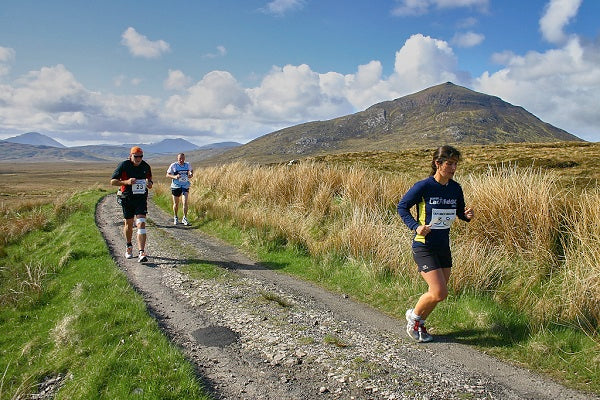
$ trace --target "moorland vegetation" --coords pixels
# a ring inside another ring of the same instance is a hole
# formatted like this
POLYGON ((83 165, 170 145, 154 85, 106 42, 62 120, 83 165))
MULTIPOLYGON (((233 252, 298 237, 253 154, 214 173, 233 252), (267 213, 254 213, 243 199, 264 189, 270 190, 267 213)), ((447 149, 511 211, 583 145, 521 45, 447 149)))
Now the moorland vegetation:
MULTIPOLYGON (((452 295, 430 318, 433 332, 450 340, 477 346, 485 351, 545 373, 578 388, 600 393, 600 219, 598 179, 594 161, 600 157, 600 144, 580 143, 512 144, 461 147, 464 156, 456 178, 462 185, 468 202, 476 208, 476 219, 469 224, 457 223, 452 231, 455 265, 451 283, 452 295)), ((227 238, 255 253, 269 266, 271 257, 278 257, 277 266, 282 272, 294 274, 373 305, 398 318, 423 290, 410 254, 410 234, 394 212, 397 201, 410 185, 428 173, 431 149, 421 148, 397 152, 375 152, 332 155, 303 160, 298 164, 255 165, 236 163, 204 168, 194 177, 189 215, 197 227, 227 238), (297 268, 293 258, 298 255, 314 259, 310 267, 297 268)), ((67 318, 86 289, 94 288, 94 296, 107 296, 102 290, 111 285, 123 286, 123 278, 106 272, 111 269, 105 246, 93 226, 93 201, 112 190, 107 184, 114 165, 93 165, 87 170, 68 164, 38 165, 36 185, 23 184, 14 165, 1 166, 0 201, 0 297, 0 321, 12 331, 4 331, 0 361, 0 393, 26 393, 32 384, 44 380, 49 370, 44 363, 65 371, 70 362, 79 365, 97 381, 85 381, 90 394, 117 375, 116 367, 126 361, 138 366, 134 346, 161 346, 162 362, 180 365, 170 379, 185 382, 182 387, 191 390, 189 368, 154 332, 159 328, 142 317, 115 318, 126 291, 122 288, 112 304, 98 310, 107 321, 100 335, 91 315, 67 318), (116 349, 101 369, 94 369, 84 359, 94 360, 108 344, 116 349), (69 275, 79 269, 92 271, 102 265, 102 272, 83 286, 73 284, 77 279, 87 282, 86 275, 69 275), (54 352, 52 334, 77 327, 77 336, 62 336, 54 352), (18 366, 21 379, 10 380, 8 373, 18 366), (77 186, 64 170, 77 171, 77 186), (35 321, 52 310, 55 314, 40 322, 35 321), (144 325, 144 337, 132 333, 144 325), (96 335, 100 340, 88 343, 87 335, 96 335), (127 345, 119 350, 122 337, 127 345)), ((153 201, 170 211, 168 181, 160 176, 166 166, 153 165, 157 176, 153 201)), ((132 380, 146 374, 157 382, 157 393, 169 393, 169 384, 141 365, 132 380)), ((135 313, 145 314, 139 298, 131 295, 135 313)), ((89 308, 98 306, 87 298, 89 308)))
MULTIPOLYGON (((451 285, 454 299, 432 315, 431 325, 436 332, 480 346, 488 351, 564 379, 576 381, 583 387, 598 389, 600 350, 600 217, 600 197, 594 165, 600 146, 587 143, 554 143, 464 147, 465 156, 456 178, 463 186, 467 203, 476 208, 476 219, 468 224, 456 223, 452 232, 454 263, 451 285)), ((314 280, 331 289, 352 295, 400 318, 422 289, 410 253, 410 234, 398 218, 395 208, 400 196, 416 181, 428 174, 431 149, 414 149, 396 153, 372 152, 325 156, 290 165, 276 164, 265 166, 237 163, 205 168, 194 179, 190 207, 199 222, 208 228, 214 221, 246 230, 246 238, 241 243, 271 252, 278 248, 310 255, 315 261, 311 271, 297 271, 291 266, 282 270, 314 280)), ((158 185, 156 194, 168 198, 167 187, 158 185)))

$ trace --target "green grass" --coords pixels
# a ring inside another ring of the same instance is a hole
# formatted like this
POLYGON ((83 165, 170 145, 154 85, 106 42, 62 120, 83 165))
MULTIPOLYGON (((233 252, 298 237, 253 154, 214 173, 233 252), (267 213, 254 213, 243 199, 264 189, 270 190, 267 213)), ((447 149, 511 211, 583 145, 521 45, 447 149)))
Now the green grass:
MULTIPOLYGON (((456 342, 470 345, 497 357, 548 375, 572 387, 600 394, 600 348, 598 337, 588 336, 577 327, 553 325, 541 328, 530 323, 521 309, 498 305, 490 296, 463 294, 459 296, 452 293, 448 299, 440 304, 428 320, 431 332, 456 342)), ((310 257, 301 249, 282 241, 278 247, 274 245, 269 232, 239 227, 231 220, 206 220, 194 215, 194 225, 210 234, 221 238, 252 253, 267 267, 314 282, 330 290, 347 294, 358 300, 371 305, 388 314, 397 317, 401 324, 405 310, 414 304, 427 287, 416 272, 410 276, 393 276, 389 274, 373 274, 373 268, 367 268, 368 260, 347 260, 331 255, 315 259, 310 257)), ((154 199, 165 210, 169 209, 168 198, 158 196, 154 199)))
POLYGON ((0 264, 0 295, 16 290, 21 291, 20 296, 0 304, 0 398, 7 399, 25 398, 29 394, 37 393, 39 384, 53 377, 62 377, 62 386, 53 398, 60 399, 120 399, 127 398, 160 399, 207 399, 191 365, 160 331, 155 320, 149 315, 143 300, 129 285, 123 273, 116 267, 94 222, 95 203, 107 193, 98 189, 76 194, 67 201, 55 218, 42 229, 31 232, 4 247, 4 255, 0 264))

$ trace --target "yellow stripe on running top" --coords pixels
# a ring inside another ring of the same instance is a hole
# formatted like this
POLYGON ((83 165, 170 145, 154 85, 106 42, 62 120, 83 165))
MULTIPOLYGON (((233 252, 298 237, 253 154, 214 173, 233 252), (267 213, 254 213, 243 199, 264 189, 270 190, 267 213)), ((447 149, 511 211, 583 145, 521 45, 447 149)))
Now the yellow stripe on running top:
MULTIPOLYGON (((418 221, 419 225, 425 225, 426 215, 425 199, 423 197, 420 202, 417 204, 418 212, 418 216, 419 220, 418 221)), ((425 244, 425 236, 417 234, 416 235, 414 240, 421 243, 425 244)))

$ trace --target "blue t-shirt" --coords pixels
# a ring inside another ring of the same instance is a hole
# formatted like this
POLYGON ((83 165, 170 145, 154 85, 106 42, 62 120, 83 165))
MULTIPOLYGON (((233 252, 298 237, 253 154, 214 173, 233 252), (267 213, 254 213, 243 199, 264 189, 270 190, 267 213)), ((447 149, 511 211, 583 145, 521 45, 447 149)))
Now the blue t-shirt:
POLYGON ((431 225, 431 232, 425 236, 414 233, 413 247, 424 246, 432 248, 449 247, 449 233, 450 227, 456 217, 465 221, 470 221, 464 216, 465 204, 462 187, 452 179, 445 185, 438 183, 432 175, 411 187, 398 203, 397 210, 404 223, 414 232, 419 225, 431 225), (416 205, 416 220, 409 210, 416 205))
POLYGON ((179 174, 181 178, 177 179, 172 179, 171 188, 182 188, 186 189, 190 187, 189 174, 192 170, 191 166, 188 162, 184 162, 182 166, 179 162, 176 162, 171 164, 167 170, 167 174, 175 175, 179 174))

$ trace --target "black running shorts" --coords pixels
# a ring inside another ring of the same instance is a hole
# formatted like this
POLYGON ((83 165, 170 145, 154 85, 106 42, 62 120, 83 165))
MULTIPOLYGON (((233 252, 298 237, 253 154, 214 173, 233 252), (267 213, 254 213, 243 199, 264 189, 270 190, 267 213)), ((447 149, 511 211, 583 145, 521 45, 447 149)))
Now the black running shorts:
POLYGON ((443 268, 452 268, 452 258, 450 248, 433 249, 423 246, 413 247, 413 258, 417 264, 419 272, 429 272, 427 271, 443 268))
POLYGON ((189 190, 189 188, 171 188, 171 192, 174 197, 179 197, 183 194, 186 194, 189 190))
POLYGON ((126 197, 122 198, 122 204, 123 216, 125 219, 129 219, 133 218, 137 215, 147 215, 147 195, 131 195, 126 197))

